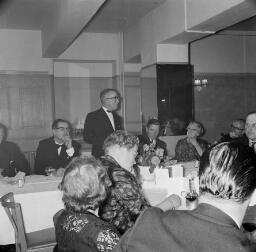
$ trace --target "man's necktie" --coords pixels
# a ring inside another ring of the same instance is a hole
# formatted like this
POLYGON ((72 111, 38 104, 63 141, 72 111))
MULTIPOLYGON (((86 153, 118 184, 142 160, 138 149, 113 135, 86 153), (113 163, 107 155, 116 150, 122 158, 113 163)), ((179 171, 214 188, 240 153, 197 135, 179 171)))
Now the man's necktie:
POLYGON ((55 143, 57 148, 58 154, 59 156, 62 150, 63 144, 59 144, 55 143))

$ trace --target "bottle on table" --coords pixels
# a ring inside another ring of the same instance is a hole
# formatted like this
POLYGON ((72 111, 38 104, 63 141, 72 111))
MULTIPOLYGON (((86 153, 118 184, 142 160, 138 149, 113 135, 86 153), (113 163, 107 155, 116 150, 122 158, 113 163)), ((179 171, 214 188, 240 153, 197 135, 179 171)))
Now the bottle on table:
POLYGON ((17 172, 17 171, 14 160, 12 160, 9 162, 8 177, 12 177, 16 176, 17 172))
POLYGON ((196 208, 198 204, 198 196, 199 196, 197 192, 196 191, 194 180, 194 178, 190 178, 192 179, 189 179, 189 191, 186 196, 185 199, 186 197, 186 206, 188 210, 191 210, 196 208))

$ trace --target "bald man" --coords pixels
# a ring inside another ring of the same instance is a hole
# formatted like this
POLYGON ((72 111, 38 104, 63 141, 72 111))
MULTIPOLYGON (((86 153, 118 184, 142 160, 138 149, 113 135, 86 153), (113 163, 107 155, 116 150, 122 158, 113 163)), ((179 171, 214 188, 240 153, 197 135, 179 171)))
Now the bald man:
POLYGON ((256 152, 256 112, 252 112, 248 114, 246 118, 245 131, 245 133, 248 139, 248 143, 250 147, 253 147, 255 152, 256 152))
POLYGON ((248 145, 248 140, 245 135, 245 120, 243 119, 234 119, 231 124, 230 128, 230 132, 226 134, 221 134, 221 138, 220 138, 219 142, 228 142, 226 141, 238 142, 242 143, 246 145, 248 145))

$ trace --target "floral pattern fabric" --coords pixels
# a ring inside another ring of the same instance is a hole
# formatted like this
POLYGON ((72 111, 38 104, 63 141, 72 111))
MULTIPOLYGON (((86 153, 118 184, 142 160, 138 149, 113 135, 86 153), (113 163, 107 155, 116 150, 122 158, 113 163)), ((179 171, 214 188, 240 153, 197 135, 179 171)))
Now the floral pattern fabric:
POLYGON ((64 251, 67 252, 98 251, 107 252, 111 251, 115 247, 119 240, 119 234, 115 228, 111 225, 103 221, 99 218, 91 213, 87 212, 75 212, 68 210, 61 210, 61 211, 54 220, 57 244, 57 251, 60 252, 64 251))
POLYGON ((100 208, 99 215, 102 219, 113 224, 122 235, 128 228, 132 226, 141 212, 149 206, 149 204, 145 198, 142 192, 141 184, 134 175, 130 172, 122 168, 111 156, 106 156, 101 158, 102 163, 108 169, 108 173, 109 177, 112 182, 112 186, 109 189, 109 195, 103 203, 100 208))
MULTIPOLYGON (((177 162, 186 162, 200 159, 200 155, 198 153, 196 149, 192 144, 187 141, 187 138, 185 138, 178 141, 176 146, 175 149, 175 159, 179 161, 177 162)), ((201 139, 199 139, 197 140, 203 151, 205 151, 206 150, 208 146, 207 142, 201 139)))

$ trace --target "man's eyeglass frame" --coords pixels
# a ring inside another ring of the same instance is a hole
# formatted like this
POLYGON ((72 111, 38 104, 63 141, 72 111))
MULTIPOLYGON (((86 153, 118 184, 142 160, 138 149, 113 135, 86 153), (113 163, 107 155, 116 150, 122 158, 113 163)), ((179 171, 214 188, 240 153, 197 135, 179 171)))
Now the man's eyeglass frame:
POLYGON ((121 97, 115 96, 113 97, 104 98, 106 99, 113 100, 113 98, 116 102, 118 100, 119 102, 120 98, 121 97))

